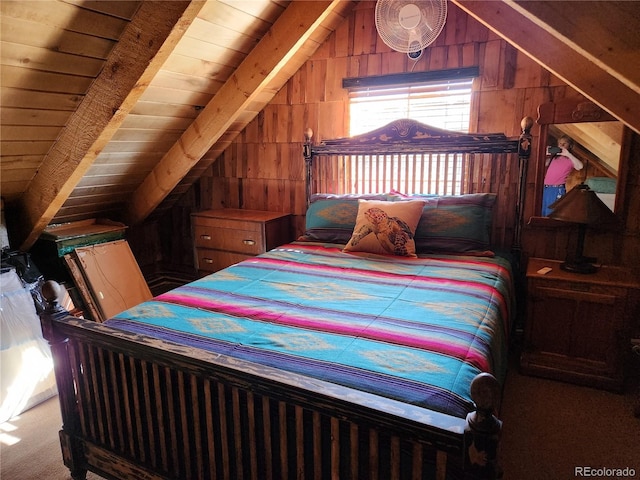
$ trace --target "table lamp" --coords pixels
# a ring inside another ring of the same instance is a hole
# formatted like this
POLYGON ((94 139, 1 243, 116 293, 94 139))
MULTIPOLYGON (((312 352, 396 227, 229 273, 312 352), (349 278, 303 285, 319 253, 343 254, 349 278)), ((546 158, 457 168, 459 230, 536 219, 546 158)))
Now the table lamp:
POLYGON ((593 263, 596 259, 583 256, 584 241, 587 226, 605 226, 617 223, 617 217, 600 199, 594 191, 584 184, 580 184, 572 189, 565 195, 549 206, 552 210, 549 217, 558 220, 578 224, 578 236, 575 254, 572 256, 568 251, 566 260, 561 266, 562 270, 584 274, 593 273, 597 270, 593 263))

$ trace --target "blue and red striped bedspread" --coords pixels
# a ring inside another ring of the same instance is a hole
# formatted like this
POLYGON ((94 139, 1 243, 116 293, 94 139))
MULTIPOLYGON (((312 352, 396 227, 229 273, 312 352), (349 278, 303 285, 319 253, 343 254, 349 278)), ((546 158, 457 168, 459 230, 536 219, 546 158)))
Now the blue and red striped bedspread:
POLYGON ((468 386, 475 375, 484 371, 491 372, 502 382, 506 371, 509 320, 513 306, 513 287, 509 263, 501 258, 435 256, 415 259, 344 253, 335 245, 291 243, 176 289, 128 310, 106 322, 113 327, 189 345, 321 379, 462 417, 472 408, 468 386))

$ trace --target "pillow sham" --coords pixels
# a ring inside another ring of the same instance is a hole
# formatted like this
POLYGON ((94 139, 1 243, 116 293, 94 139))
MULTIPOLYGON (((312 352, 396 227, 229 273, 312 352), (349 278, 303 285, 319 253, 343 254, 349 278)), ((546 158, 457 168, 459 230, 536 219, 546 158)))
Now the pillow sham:
POLYGON ((369 200, 359 200, 356 222, 353 233, 344 249, 345 252, 362 252, 411 257, 416 257, 416 248, 414 238, 416 228, 425 204, 424 200, 409 200, 401 202, 396 202, 369 200))
POLYGON ((490 239, 493 216, 493 208, 496 198, 496 194, 490 193, 478 193, 452 196, 418 195, 398 195, 394 198, 401 203, 413 199, 420 198, 426 200, 415 234, 416 253, 461 253, 490 254, 490 239))
POLYGON ((297 241, 320 242, 346 244, 351 237, 355 226, 358 209, 358 203, 359 199, 380 200, 387 200, 388 196, 381 194, 328 194, 322 193, 312 195, 306 215, 305 233, 299 237, 297 241))

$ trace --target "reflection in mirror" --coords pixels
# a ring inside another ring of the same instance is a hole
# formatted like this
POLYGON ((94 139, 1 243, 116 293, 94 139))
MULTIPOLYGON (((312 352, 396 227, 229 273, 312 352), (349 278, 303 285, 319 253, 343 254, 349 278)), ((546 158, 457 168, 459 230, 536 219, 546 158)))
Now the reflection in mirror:
MULTIPOLYGON (((545 187, 545 191, 551 191, 552 195, 559 192, 563 194, 581 183, 587 184, 610 209, 614 210, 617 181, 623 131, 623 123, 617 121, 595 122, 556 124, 549 125, 547 139, 548 147, 561 146, 561 139, 571 138, 572 146, 564 145, 578 162, 574 165, 569 161, 565 160, 569 174, 564 182, 559 181, 558 175, 553 176, 554 168, 556 172, 561 167, 564 156, 561 151, 555 155, 556 150, 550 148, 552 155, 547 155, 546 165, 549 161, 545 175, 545 185, 552 185, 565 184, 565 188, 557 187, 553 188, 545 187), (556 162, 552 167, 551 161, 556 162)), ((545 208, 545 200, 543 195, 543 217, 549 213, 545 208)))
POLYGON ((561 196, 580 183, 588 184, 612 211, 615 211, 616 193, 622 191, 618 179, 621 172, 619 164, 625 128, 622 123, 593 103, 588 101, 563 100, 558 102, 551 102, 539 105, 537 122, 540 126, 536 165, 536 184, 541 186, 535 193, 536 212, 545 216, 543 196, 546 185, 552 185, 561 196), (559 144, 566 149, 561 151, 551 147, 558 147, 559 144))

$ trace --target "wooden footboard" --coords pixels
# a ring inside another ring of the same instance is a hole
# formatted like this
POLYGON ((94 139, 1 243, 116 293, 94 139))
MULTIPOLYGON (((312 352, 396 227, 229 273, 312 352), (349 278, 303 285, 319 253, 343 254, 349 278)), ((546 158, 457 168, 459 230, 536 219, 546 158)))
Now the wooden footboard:
POLYGON ((113 479, 383 479, 498 478, 496 457, 500 423, 492 414, 499 394, 496 380, 486 373, 472 383, 472 395, 479 409, 466 420, 226 356, 115 330, 107 326, 69 316, 56 302, 57 284, 49 281, 42 290, 50 305, 41 316, 44 337, 51 343, 63 421, 60 433, 63 458, 74 479, 84 479, 88 470, 113 479))

